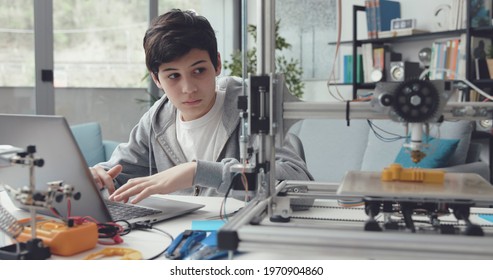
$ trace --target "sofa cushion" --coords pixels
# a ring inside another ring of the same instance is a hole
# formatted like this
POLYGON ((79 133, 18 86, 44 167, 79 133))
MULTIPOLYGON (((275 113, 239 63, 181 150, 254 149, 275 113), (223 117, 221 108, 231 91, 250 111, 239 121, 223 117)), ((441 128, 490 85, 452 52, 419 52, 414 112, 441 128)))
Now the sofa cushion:
POLYGON ((71 130, 88 165, 88 166, 92 166, 100 162, 105 162, 105 150, 103 145, 101 129, 99 123, 95 122, 91 122, 71 126, 71 130))
POLYGON ((311 173, 316 181, 327 182, 338 182, 342 181, 343 177, 348 170, 360 170, 362 159, 368 138, 368 133, 369 129, 366 120, 351 120, 349 127, 345 120, 335 119, 307 119, 298 122, 291 127, 290 132, 298 136, 303 144, 308 169, 311 173))
POLYGON ((429 146, 422 150, 426 155, 418 164, 414 163, 411 159, 410 155, 409 150, 404 147, 401 148, 395 160, 395 162, 406 168, 416 167, 425 168, 439 168, 449 166, 448 162, 449 162, 457 147, 460 139, 437 139, 429 136, 427 143, 429 146))
POLYGON ((108 161, 111 157, 113 152, 120 143, 116 141, 110 140, 103 140, 103 144, 105 152, 105 157, 104 161, 108 161))
POLYGON ((474 126, 474 121, 446 121, 439 127, 435 126, 430 133, 433 137, 445 139, 460 139, 456 150, 453 154, 448 164, 448 166, 458 165, 466 163, 466 161, 471 141, 471 137, 474 126))
MULTIPOLYGON (((367 146, 363 158, 361 170, 370 171, 379 171, 393 162, 400 151, 405 139, 405 128, 403 124, 387 120, 376 120, 372 122, 384 131, 386 131, 393 134, 386 134, 387 137, 394 137, 399 134, 403 138, 396 141, 384 142, 371 131, 369 133, 367 146)), ((434 124, 430 126, 430 136, 440 139, 460 139, 456 149, 446 166, 460 165, 465 163, 471 139, 471 135, 473 128, 473 122, 469 121, 447 121, 439 125, 434 124)), ((381 130, 379 134, 384 134, 381 130)))

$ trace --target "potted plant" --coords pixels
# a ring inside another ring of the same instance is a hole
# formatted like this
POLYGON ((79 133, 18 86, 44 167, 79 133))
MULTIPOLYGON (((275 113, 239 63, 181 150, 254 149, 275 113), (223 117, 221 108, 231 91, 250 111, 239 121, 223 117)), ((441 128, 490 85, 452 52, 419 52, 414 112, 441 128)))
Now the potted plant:
MULTIPOLYGON (((275 61, 276 65, 276 72, 283 73, 285 77, 285 81, 288 88, 293 95, 301 99, 303 95, 304 84, 301 77, 302 77, 303 71, 298 61, 292 58, 289 60, 282 55, 276 55, 275 61)), ((229 69, 232 76, 242 77, 242 54, 240 50, 237 50, 231 56, 231 62, 225 60, 224 67, 225 69, 229 69)), ((281 20, 277 20, 275 27, 275 49, 279 52, 285 49, 290 49, 291 45, 286 40, 286 39, 280 36, 278 31, 281 20)), ((247 50, 247 73, 255 73, 257 65, 256 54, 256 47, 247 50)), ((256 25, 248 25, 248 34, 253 37, 254 41, 256 41, 256 25)))

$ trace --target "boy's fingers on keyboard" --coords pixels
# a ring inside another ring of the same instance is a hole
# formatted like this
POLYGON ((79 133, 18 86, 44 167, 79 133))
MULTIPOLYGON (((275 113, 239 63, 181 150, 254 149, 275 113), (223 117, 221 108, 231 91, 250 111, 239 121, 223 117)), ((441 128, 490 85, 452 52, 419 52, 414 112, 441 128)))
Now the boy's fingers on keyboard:
POLYGON ((107 171, 108 175, 113 179, 117 177, 121 172, 123 168, 122 165, 118 164, 107 171))

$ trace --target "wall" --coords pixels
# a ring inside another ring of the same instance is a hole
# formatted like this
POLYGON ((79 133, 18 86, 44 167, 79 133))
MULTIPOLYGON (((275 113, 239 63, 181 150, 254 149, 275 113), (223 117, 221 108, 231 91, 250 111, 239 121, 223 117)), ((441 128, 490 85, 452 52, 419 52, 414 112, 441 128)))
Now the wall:
POLYGON ((210 5, 209 0, 202 0, 202 13, 209 21, 215 30, 218 44, 218 50, 221 55, 222 60, 229 59, 229 54, 233 53, 233 51, 240 48, 239 44, 240 40, 240 35, 236 30, 240 30, 237 21, 240 17, 238 9, 240 0, 215 0, 214 5, 210 5), (237 33, 230 37, 229 34, 237 33))
MULTIPOLYGON (((101 123, 104 138, 122 142, 126 142, 130 131, 147 109, 145 105, 137 102, 136 100, 142 98, 148 98, 145 89, 104 89, 82 88, 57 88, 55 92, 56 114, 65 116, 70 125, 82 123, 90 121, 96 121, 101 123)), ((5 87, 1 87, 0 92, 1 96, 0 113, 20 113, 31 114, 34 110, 34 89, 27 87, 17 87, 13 88, 5 87)))
POLYGON ((91 121, 96 121, 101 124, 104 138, 122 142, 127 142, 130 131, 137 123, 141 116, 146 112, 149 107, 148 103, 144 104, 137 101, 137 99, 148 99, 148 95, 144 89, 138 89, 126 88, 122 89, 106 88, 93 89, 75 88, 64 88, 55 90, 56 113, 66 117, 69 124, 76 124, 91 121), (74 102, 77 106, 73 106, 74 102))

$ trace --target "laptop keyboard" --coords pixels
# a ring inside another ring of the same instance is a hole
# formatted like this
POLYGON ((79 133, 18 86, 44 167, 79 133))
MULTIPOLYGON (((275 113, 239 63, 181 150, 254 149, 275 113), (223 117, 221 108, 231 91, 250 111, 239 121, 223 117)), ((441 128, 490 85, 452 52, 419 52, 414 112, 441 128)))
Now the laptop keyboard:
POLYGON ((141 217, 162 213, 162 211, 157 210, 143 207, 132 204, 121 203, 108 200, 106 200, 106 204, 112 216, 115 221, 120 220, 128 220, 141 217))

